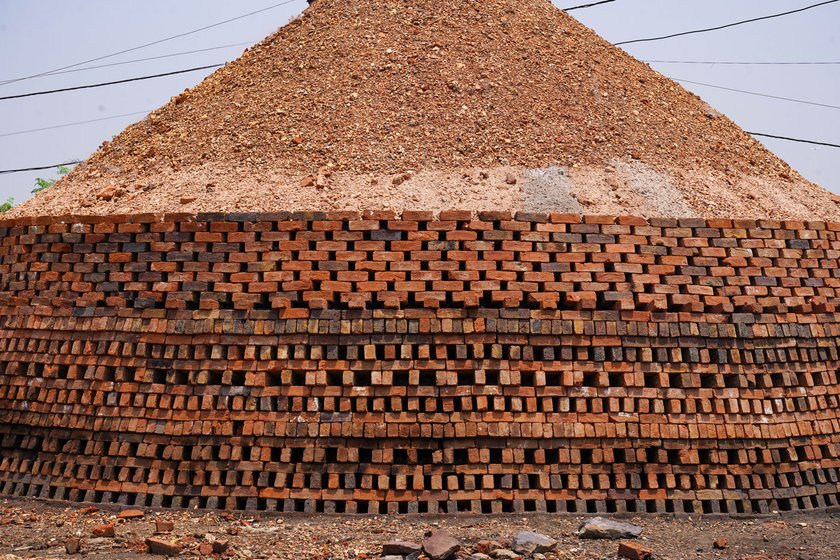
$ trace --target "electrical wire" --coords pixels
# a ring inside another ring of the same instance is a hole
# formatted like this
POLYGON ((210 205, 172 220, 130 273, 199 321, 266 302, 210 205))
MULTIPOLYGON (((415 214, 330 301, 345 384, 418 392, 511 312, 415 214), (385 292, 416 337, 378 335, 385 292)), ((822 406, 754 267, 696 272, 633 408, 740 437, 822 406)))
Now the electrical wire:
POLYGON ((92 84, 71 87, 52 90, 33 92, 22 94, 0 97, 0 101, 47 95, 65 92, 104 87, 109 86, 134 82, 153 79, 177 75, 221 67, 224 64, 214 64, 205 66, 187 69, 152 75, 137 77, 114 81, 92 84))
POLYGON ((774 135, 762 133, 750 132, 746 132, 749 134, 755 136, 776 139, 793 142, 810 144, 814 145, 831 147, 836 148, 840 148, 840 144, 827 143, 823 142, 808 140, 794 138, 783 136, 774 135))
POLYGON ((561 10, 566 12, 598 6, 605 4, 611 3, 617 0, 604 0, 584 5, 580 5, 568 8, 561 10))
MULTIPOLYGON (((259 41, 245 42, 193 50, 180 52, 157 56, 129 60, 125 61, 73 69, 56 72, 42 76, 40 77, 47 77, 82 72, 97 69, 107 68, 132 64, 136 63, 163 59, 224 49, 249 45, 253 45, 259 41)), ((1 86, 4 82, 0 82, 1 86)))
POLYGON ((81 163, 81 161, 70 161, 72 162, 59 163, 50 165, 25 168, 20 169, 0 170, 0 175, 10 174, 51 169, 59 167, 67 167, 77 165, 81 163))
POLYGON ((786 16, 802 12, 830 4, 836 3, 840 0, 829 0, 811 5, 798 9, 780 13, 735 22, 719 26, 671 34, 662 36, 631 40, 614 43, 617 46, 632 44, 636 43, 658 41, 683 36, 720 30, 742 25, 786 16))
POLYGON ((779 96, 744 90, 722 86, 677 78, 671 78, 671 79, 681 83, 685 83, 697 85, 734 92, 761 97, 780 100, 802 104, 840 110, 840 106, 821 103, 779 96))
POLYGON ((39 128, 18 131, 0 134, 0 137, 8 137, 28 134, 31 133, 58 129, 93 123, 101 122, 111 120, 133 116, 149 114, 152 111, 140 111, 142 112, 137 112, 111 116, 95 119, 57 125, 39 128))
MULTIPOLYGON (((146 76, 130 78, 122 80, 64 88, 53 90, 35 92, 10 96, 0 97, 0 101, 52 94, 71 91, 103 87, 182 74, 221 67, 223 63, 146 76)), ((671 78, 678 82, 696 85, 761 97, 833 109, 840 109, 840 106, 780 96, 745 90, 679 78, 671 78)), ((0 136, 14 135, 18 133, 8 133, 0 136)), ((30 131, 20 131, 19 133, 25 133, 30 131)))
POLYGON ((801 61, 783 62, 739 61, 697 61, 675 60, 643 60, 643 62, 651 64, 681 64, 704 65, 765 65, 769 66, 782 65, 840 65, 840 61, 801 61))
POLYGON ((292 3, 299 0, 285 0, 264 8, 257 10, 232 18, 185 32, 133 47, 105 55, 100 56, 79 62, 50 70, 14 79, 3 81, 0 85, 5 85, 35 78, 69 69, 132 52, 197 33, 275 9, 282 6, 292 3))

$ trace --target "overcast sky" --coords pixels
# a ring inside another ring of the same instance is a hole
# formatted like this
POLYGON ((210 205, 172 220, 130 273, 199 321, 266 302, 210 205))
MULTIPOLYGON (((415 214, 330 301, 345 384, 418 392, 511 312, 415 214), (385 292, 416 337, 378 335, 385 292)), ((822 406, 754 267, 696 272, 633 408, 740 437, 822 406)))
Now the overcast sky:
MULTIPOLYGON (((276 4, 280 0, 162 0, 126 1, 100 0, 0 0, 0 96, 128 78, 223 62, 237 58, 248 44, 256 43, 306 8, 306 0, 292 0, 286 5, 170 41, 85 65, 92 66, 230 45, 237 45, 192 54, 1 84, 6 80, 48 71, 210 25, 276 4)), ((173 96, 201 81, 211 70, 103 88, 21 99, 0 101, 0 170, 29 167, 87 158, 100 144, 173 96), (18 132, 103 118, 98 122, 22 134, 18 132)), ((625 46, 630 53, 643 60, 795 62, 840 61, 840 2, 790 16, 709 33, 625 46)), ((818 0, 621 0, 576 12, 572 14, 610 41, 617 42, 712 26, 808 6, 818 0)), ((656 69, 671 77, 831 105, 840 105, 840 65, 757 65, 749 66, 652 63, 656 69)), ((696 85, 684 84, 748 130, 840 144, 840 110, 759 97, 696 85)), ((812 180, 840 194, 840 149, 761 139, 764 144, 812 180)), ((11 195, 18 202, 28 199, 36 177, 53 177, 53 171, 0 175, 0 203, 11 195)), ((554 2, 563 9, 587 1, 554 2)))

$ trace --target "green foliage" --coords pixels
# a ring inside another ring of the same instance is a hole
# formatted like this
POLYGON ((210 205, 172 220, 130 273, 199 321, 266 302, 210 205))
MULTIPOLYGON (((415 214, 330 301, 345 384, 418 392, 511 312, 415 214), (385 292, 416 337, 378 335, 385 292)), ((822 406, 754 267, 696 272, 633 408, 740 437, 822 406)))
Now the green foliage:
MULTIPOLYGON (((34 194, 38 193, 51 187, 54 185, 57 179, 44 179, 40 177, 36 179, 36 188, 31 191, 34 194)), ((64 166, 58 166, 56 172, 59 179, 70 172, 70 169, 64 166)))
POLYGON ((14 205, 14 199, 10 197, 2 204, 0 204, 0 214, 4 213, 11 209, 14 205))
POLYGON ((38 178, 36 180, 36 188, 31 191, 33 195, 34 194, 38 193, 51 187, 57 180, 52 179, 48 179, 38 178))

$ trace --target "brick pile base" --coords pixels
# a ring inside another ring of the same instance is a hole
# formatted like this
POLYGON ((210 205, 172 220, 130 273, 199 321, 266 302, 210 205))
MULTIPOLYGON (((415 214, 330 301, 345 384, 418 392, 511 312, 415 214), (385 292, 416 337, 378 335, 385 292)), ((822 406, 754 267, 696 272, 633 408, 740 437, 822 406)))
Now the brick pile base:
POLYGON ((0 494, 150 506, 363 513, 446 512, 641 512, 744 513, 826 508, 840 505, 840 312, 840 223, 640 219, 560 215, 448 212, 440 216, 336 213, 18 219, 0 223, 0 494))

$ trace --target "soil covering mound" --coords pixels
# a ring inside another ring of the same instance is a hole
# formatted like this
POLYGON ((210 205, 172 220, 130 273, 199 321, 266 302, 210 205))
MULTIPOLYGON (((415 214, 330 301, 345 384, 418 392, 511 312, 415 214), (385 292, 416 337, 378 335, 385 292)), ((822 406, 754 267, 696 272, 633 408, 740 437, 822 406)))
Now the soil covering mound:
POLYGON ((677 216, 801 218, 836 218, 840 213, 836 197, 804 179, 729 120, 690 93, 612 45, 545 0, 319 0, 302 15, 222 69, 122 133, 53 188, 11 212, 11 216, 77 213, 92 214, 141 212, 260 211, 328 209, 490 209, 677 216))

